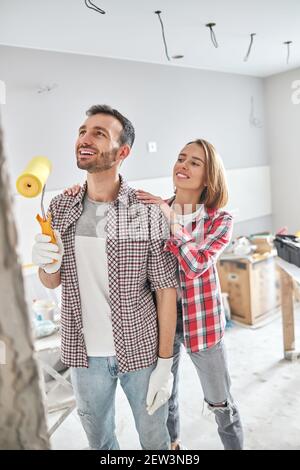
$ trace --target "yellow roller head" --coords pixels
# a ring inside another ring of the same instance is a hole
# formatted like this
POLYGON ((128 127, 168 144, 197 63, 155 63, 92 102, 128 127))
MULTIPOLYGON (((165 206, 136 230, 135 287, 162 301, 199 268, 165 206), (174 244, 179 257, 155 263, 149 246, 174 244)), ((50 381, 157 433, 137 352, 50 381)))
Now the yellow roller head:
POLYGON ((16 184, 17 191, 23 196, 30 198, 38 196, 41 192, 50 174, 52 167, 51 161, 45 157, 41 156, 37 156, 32 159, 28 164, 23 172, 18 178, 16 184))

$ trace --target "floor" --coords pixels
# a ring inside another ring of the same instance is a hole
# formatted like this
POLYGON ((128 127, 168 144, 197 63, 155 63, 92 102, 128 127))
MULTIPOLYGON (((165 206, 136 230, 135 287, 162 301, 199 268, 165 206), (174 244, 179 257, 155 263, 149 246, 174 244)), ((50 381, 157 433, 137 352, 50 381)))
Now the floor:
MULTIPOLYGON (((232 383, 232 393, 238 403, 243 421, 245 436, 245 448, 250 450, 261 449, 300 450, 300 361, 290 362, 283 360, 283 345, 281 319, 279 314, 272 322, 258 329, 245 328, 235 324, 226 330, 226 340, 232 383)), ((189 449, 222 449, 213 416, 206 411, 202 412, 203 397, 198 378, 189 357, 184 353, 182 358, 180 398, 181 402, 182 443, 189 449)), ((83 449, 89 446, 75 410, 51 437, 52 449, 83 449)), ((117 433, 121 449, 139 449, 139 443, 128 403, 120 388, 117 394, 117 433)), ((300 307, 297 307, 295 314, 296 329, 296 337, 300 338, 300 307)), ((51 415, 50 420, 55 418, 51 415)))

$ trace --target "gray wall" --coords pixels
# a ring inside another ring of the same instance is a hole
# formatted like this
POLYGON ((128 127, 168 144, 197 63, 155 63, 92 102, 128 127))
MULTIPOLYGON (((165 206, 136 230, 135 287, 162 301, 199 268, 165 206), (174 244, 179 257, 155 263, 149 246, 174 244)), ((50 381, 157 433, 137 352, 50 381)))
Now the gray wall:
POLYGON ((240 222, 234 224, 233 238, 240 236, 247 236, 256 233, 267 231, 272 231, 272 215, 268 215, 270 216, 266 216, 253 219, 240 222))
POLYGON ((271 162, 272 198, 273 212, 273 229, 276 230, 283 225, 287 225, 290 233, 300 230, 300 115, 300 104, 293 103, 292 96, 294 93, 299 99, 300 95, 299 89, 300 81, 298 87, 298 91, 292 88, 293 81, 300 80, 300 68, 290 72, 279 74, 265 79, 265 99, 266 111, 267 133, 269 157, 271 162))
MULTIPOLYGON (((254 96, 255 114, 264 124, 263 79, 180 67, 158 65, 77 55, 0 46, 0 79, 7 83, 7 103, 1 107, 10 169, 14 180, 32 156, 40 154, 48 156, 54 164, 54 170, 49 179, 48 189, 54 190, 82 180, 84 175, 75 166, 74 145, 78 127, 85 118, 85 110, 93 103, 107 103, 116 107, 133 121, 136 127, 137 139, 130 157, 123 166, 123 172, 129 180, 169 176, 178 151, 187 141, 199 137, 204 137, 214 143, 223 158, 226 168, 241 168, 268 165, 264 128, 252 127, 249 121, 251 109, 251 97, 254 96), (57 83, 58 87, 48 93, 37 94, 38 85, 57 83), (147 153, 147 141, 157 141, 158 153, 147 153)), ((264 218, 254 224, 262 230, 270 228, 264 218)))

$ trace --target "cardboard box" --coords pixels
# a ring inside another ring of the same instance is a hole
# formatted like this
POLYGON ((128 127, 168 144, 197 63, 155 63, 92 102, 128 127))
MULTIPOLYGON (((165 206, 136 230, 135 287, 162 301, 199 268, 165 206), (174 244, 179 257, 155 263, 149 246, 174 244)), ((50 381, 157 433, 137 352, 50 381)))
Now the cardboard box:
POLYGON ((219 275, 222 292, 226 292, 229 294, 228 298, 231 311, 231 315, 232 319, 246 324, 253 325, 266 319, 270 314, 274 313, 274 309, 280 306, 280 282, 279 273, 276 267, 275 258, 274 254, 257 259, 244 258, 226 259, 220 259, 217 266, 219 275))
POLYGON ((250 239, 251 243, 256 246, 256 248, 255 252, 261 254, 267 253, 268 252, 272 252, 273 248, 274 248, 271 236, 252 236, 250 239))

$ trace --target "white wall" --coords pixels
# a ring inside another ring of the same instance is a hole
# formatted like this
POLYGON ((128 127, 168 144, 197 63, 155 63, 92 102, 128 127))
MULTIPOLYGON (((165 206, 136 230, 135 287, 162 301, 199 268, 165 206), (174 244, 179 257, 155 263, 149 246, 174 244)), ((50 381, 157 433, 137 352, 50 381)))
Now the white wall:
POLYGON ((300 81, 300 68, 293 71, 276 75, 265 79, 265 99, 267 130, 268 146, 269 156, 271 164, 272 199, 273 213, 273 229, 275 230, 287 224, 290 234, 300 229, 300 114, 300 83, 296 84, 296 80, 300 81), (294 82, 298 89, 292 88, 294 82))
POLYGON ((1 106, 9 162, 14 179, 29 159, 36 154, 45 154, 54 162, 54 171, 49 182, 49 189, 56 189, 72 183, 82 176, 75 166, 74 144, 78 129, 85 117, 85 111, 91 105, 97 103, 107 103, 114 106, 130 118, 135 125, 137 137, 132 154, 124 166, 124 172, 129 180, 170 175, 173 163, 179 151, 188 140, 203 136, 214 143, 223 158, 227 168, 246 168, 268 164, 265 146, 264 129, 252 127, 249 122, 250 114, 251 96, 255 97, 255 113, 263 122, 263 81, 252 77, 191 69, 77 55, 0 46, 1 80, 6 81, 7 91, 6 105, 1 106), (58 87, 51 92, 37 94, 38 84, 57 83, 58 87), (146 144, 150 140, 157 141, 158 153, 148 153, 146 144))
MULTIPOLYGON (((137 138, 131 155, 122 167, 125 177, 131 181, 169 176, 178 152, 186 142, 199 137, 203 137, 215 144, 224 161, 226 169, 258 168, 258 176, 249 173, 247 183, 253 179, 253 192, 249 186, 239 189, 239 197, 243 198, 241 208, 247 207, 247 214, 240 213, 241 220, 249 219, 249 207, 255 226, 251 227, 251 220, 247 221, 247 232, 270 229, 270 219, 254 199, 256 184, 262 179, 268 162, 265 139, 263 89, 263 80, 251 77, 215 72, 94 57, 0 46, 1 80, 5 81, 7 91, 6 104, 0 107, 4 127, 7 157, 13 183, 33 155, 45 155, 53 161, 53 171, 47 183, 47 190, 54 191, 84 179, 84 175, 75 166, 74 144, 78 129, 85 117, 85 111, 91 105, 97 103, 111 104, 130 118, 136 127, 137 138), (251 97, 254 97, 254 115, 261 123, 263 127, 256 127, 251 124, 251 97), (54 83, 59 85, 49 93, 37 93, 39 86, 54 83), (150 141, 157 141, 158 153, 148 153, 146 143, 150 141)), ((266 186, 266 201, 270 200, 270 193, 266 186)))

